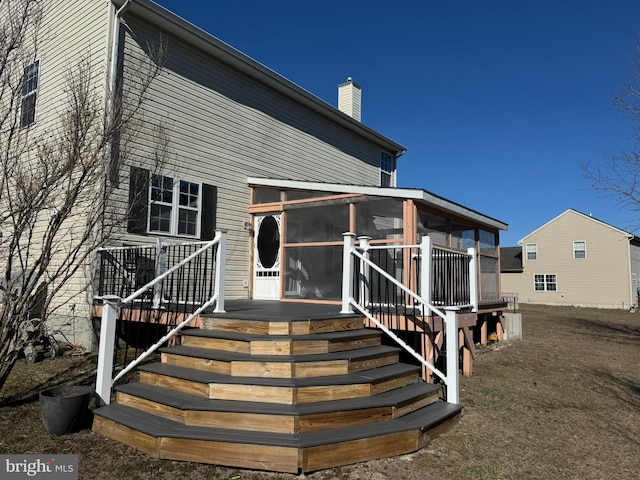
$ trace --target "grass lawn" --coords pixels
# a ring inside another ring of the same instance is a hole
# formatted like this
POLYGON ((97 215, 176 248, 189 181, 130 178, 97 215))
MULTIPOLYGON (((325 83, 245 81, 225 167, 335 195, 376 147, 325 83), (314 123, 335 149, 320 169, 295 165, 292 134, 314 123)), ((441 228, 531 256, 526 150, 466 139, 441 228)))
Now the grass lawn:
POLYGON ((461 400, 465 408, 462 419, 456 427, 418 453, 318 472, 300 477, 154 459, 118 443, 100 437, 88 430, 56 438, 47 434, 40 420, 37 393, 45 388, 59 383, 89 384, 94 379, 95 357, 67 357, 44 361, 34 365, 17 364, 0 396, 0 454, 50 453, 79 455, 79 475, 81 479, 207 479, 238 480, 307 478, 315 480, 346 479, 382 480, 387 479, 550 479, 638 479, 640 475, 640 313, 579 308, 520 305, 523 316, 523 340, 510 343, 500 343, 480 350, 475 361, 473 377, 461 379, 461 400))

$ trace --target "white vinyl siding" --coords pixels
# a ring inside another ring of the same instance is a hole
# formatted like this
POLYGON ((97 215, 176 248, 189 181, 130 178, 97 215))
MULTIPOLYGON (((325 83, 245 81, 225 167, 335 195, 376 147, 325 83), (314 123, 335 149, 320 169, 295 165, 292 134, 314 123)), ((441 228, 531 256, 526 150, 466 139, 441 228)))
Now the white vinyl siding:
MULTIPOLYGON (((150 102, 145 105, 143 130, 136 148, 142 164, 153 155, 153 130, 158 124, 170 125, 169 160, 165 173, 218 186, 217 229, 228 230, 228 264, 227 293, 230 298, 245 298, 249 292, 243 285, 250 272, 251 239, 241 227, 248 220, 249 189, 247 177, 292 178, 297 180, 379 186, 381 146, 355 133, 220 61, 164 32, 168 45, 166 68, 149 91, 150 102)), ((158 32, 136 17, 125 15, 127 26, 124 47, 124 78, 135 78, 138 63, 134 59, 142 52, 140 45, 146 46, 148 41, 157 41, 158 32)), ((128 198, 123 191, 122 202, 128 198)))

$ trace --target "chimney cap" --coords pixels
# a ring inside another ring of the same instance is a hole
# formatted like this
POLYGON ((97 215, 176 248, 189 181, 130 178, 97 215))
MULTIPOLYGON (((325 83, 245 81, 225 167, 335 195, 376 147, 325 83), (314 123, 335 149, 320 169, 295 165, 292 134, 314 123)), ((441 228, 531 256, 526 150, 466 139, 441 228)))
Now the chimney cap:
POLYGON ((360 89, 362 89, 361 85, 354 81, 352 77, 348 76, 345 83, 340 84, 339 87, 350 85, 352 85, 357 88, 360 89))

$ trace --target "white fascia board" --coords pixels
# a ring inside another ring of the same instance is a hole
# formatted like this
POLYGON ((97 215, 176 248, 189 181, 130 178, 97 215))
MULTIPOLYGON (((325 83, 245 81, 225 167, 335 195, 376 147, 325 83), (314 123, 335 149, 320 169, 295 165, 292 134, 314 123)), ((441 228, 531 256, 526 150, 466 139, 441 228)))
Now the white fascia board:
MULTIPOLYGON (((397 158, 406 153, 406 148, 401 145, 340 111, 335 107, 321 99, 262 64, 179 16, 150 0, 132 0, 127 12, 138 16, 237 69, 260 82, 289 97, 338 124, 377 144, 382 148, 391 152, 397 158)), ((118 7, 124 5, 128 0, 110 0, 118 7)))
POLYGON ((508 225, 500 221, 487 216, 473 210, 424 190, 410 188, 389 188, 358 185, 336 184, 317 182, 310 182, 290 180, 250 177, 246 180, 250 186, 257 186, 303 190, 310 190, 343 194, 358 194, 392 198, 411 199, 429 205, 435 206, 443 210, 491 227, 504 231, 508 230, 508 225))

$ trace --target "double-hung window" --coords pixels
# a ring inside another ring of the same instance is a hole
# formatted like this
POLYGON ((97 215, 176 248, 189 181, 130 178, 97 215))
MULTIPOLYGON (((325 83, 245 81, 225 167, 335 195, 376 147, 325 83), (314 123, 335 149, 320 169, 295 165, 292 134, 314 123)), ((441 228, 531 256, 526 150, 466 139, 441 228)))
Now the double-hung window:
POLYGON ((394 169, 392 156, 386 152, 382 151, 380 159, 380 187, 393 187, 393 173, 394 169))
POLYGON ((217 186, 186 180, 167 175, 153 174, 147 169, 131 166, 130 171, 129 204, 127 227, 128 232, 142 235, 151 234, 171 235, 210 240, 215 237, 217 201, 217 186))
POLYGON ((27 67, 24 71, 22 90, 20 122, 20 127, 25 127, 31 124, 35 121, 37 95, 39 80, 39 60, 37 60, 27 67))
POLYGON ((574 241, 573 244, 573 258, 576 259, 585 259, 586 257, 586 241, 574 241))
POLYGON ((534 291, 557 291, 557 278, 555 274, 535 274, 534 277, 534 291))
POLYGON ((153 175, 150 183, 149 200, 149 233, 165 233, 171 235, 199 237, 201 194, 201 184, 173 178, 169 176, 153 175))
POLYGON ((537 260, 538 255, 538 251, 537 244, 533 243, 529 243, 531 244, 526 244, 526 259, 529 260, 537 260))

